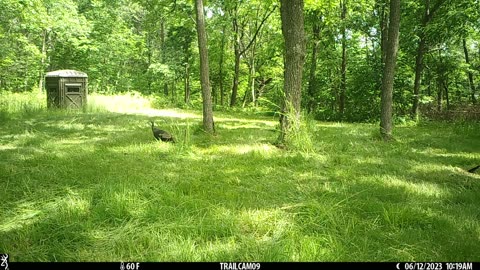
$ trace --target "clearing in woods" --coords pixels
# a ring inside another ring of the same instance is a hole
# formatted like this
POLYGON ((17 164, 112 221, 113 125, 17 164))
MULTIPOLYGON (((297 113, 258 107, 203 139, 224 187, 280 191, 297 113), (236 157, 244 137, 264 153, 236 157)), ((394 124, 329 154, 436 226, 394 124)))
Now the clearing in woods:
POLYGON ((34 108, 23 113, 2 112, 0 138, 0 251, 10 254, 11 261, 476 261, 480 247, 480 175, 465 172, 480 160, 479 124, 425 123, 414 126, 397 126, 395 130, 396 142, 385 143, 377 138, 378 125, 333 123, 307 121, 297 149, 281 150, 271 144, 277 136, 278 117, 253 114, 215 113, 217 136, 209 136, 199 129, 201 115, 194 111, 154 110, 140 105, 127 112, 91 109, 84 112, 48 111, 34 108), (149 120, 173 134, 176 145, 154 140, 149 120))

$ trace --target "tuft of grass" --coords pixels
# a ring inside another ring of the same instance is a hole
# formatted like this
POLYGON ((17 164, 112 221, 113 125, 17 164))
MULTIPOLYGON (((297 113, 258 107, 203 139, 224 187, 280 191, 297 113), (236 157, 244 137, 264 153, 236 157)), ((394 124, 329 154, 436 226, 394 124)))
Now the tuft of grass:
POLYGON ((315 146, 313 141, 313 137, 317 131, 316 130, 316 124, 314 120, 309 116, 303 113, 299 124, 294 124, 289 132, 288 136, 286 138, 286 144, 289 148, 295 151, 300 151, 306 153, 311 153, 315 152, 315 146))
MULTIPOLYGON (((315 151, 315 148, 312 139, 313 136, 316 132, 315 122, 312 117, 306 114, 302 113, 299 120, 295 115, 295 111, 292 106, 289 111, 283 114, 286 118, 289 123, 288 129, 283 137, 283 142, 281 138, 278 138, 276 144, 282 148, 284 148, 295 151, 300 151, 306 153, 311 153, 315 151)), ((282 127, 278 126, 278 133, 282 132, 281 128, 282 127)))
POLYGON ((0 251, 9 254, 12 261, 475 261, 480 249, 480 225, 478 211, 480 207, 480 175, 465 172, 480 160, 478 137, 479 123, 430 123, 396 126, 396 141, 388 143, 377 140, 371 135, 378 132, 378 125, 319 122, 307 119, 304 127, 309 139, 298 136, 298 142, 305 140, 309 147, 282 151, 271 144, 278 134, 275 129, 278 121, 275 117, 255 114, 215 113, 217 135, 208 135, 200 130, 201 112, 179 110, 157 110, 140 106, 127 113, 98 109, 84 111, 40 110, 33 114, 18 114, 1 119, 0 144, 0 251), (174 134, 178 140, 176 144, 157 142, 151 134, 148 119, 153 119, 174 134))

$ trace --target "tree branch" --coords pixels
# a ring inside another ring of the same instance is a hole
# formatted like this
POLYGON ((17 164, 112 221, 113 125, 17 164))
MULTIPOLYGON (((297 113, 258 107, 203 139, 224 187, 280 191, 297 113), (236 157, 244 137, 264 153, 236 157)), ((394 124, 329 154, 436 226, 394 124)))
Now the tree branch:
POLYGON ((264 23, 275 10, 277 6, 275 5, 272 10, 266 13, 260 24, 256 30, 256 31, 252 38, 248 44, 240 53, 240 55, 243 55, 251 46, 255 40, 264 23))

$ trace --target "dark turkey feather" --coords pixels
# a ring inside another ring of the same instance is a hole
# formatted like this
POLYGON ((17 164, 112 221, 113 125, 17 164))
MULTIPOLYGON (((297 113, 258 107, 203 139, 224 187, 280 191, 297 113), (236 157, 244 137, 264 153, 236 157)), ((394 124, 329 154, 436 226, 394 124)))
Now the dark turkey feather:
POLYGON ((473 173, 478 169, 480 168, 480 165, 477 166, 472 168, 468 170, 468 172, 473 173))
POLYGON ((162 130, 154 126, 154 122, 153 121, 149 121, 151 122, 151 126, 154 138, 157 140, 160 140, 166 142, 171 142, 175 143, 175 140, 173 136, 168 132, 164 130, 162 130))

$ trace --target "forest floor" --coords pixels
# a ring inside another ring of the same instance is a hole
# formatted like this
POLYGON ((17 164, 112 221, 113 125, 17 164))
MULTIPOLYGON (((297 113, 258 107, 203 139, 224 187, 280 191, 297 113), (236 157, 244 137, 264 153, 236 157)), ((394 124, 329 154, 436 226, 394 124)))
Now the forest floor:
POLYGON ((74 112, 35 110, 29 113, 0 115, 0 252, 9 254, 11 261, 478 261, 480 248, 480 175, 465 172, 469 168, 480 164, 480 124, 427 122, 409 126, 396 126, 394 132, 396 140, 386 143, 378 139, 378 125, 366 124, 328 123, 311 121, 309 129, 310 146, 305 150, 281 150, 272 144, 276 138, 277 117, 264 115, 215 112, 217 136, 210 136, 200 130, 201 113, 192 111, 147 109, 125 112, 104 111, 74 112), (155 120, 158 126, 172 132, 177 139, 176 144, 154 141, 148 120, 155 120))

